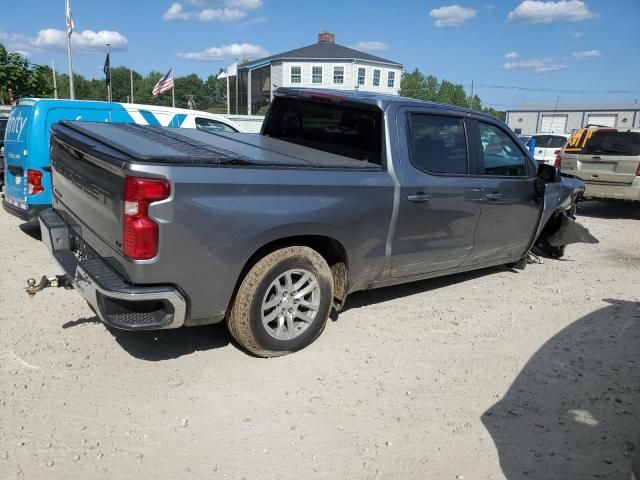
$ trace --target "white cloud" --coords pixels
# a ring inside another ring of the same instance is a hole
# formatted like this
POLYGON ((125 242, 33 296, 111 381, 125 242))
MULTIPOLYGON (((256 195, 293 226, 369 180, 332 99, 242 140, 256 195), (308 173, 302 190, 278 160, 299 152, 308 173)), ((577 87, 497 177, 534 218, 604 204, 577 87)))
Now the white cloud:
POLYGON ((169 8, 162 16, 162 19, 166 21, 181 20, 188 20, 192 18, 192 14, 184 11, 183 5, 175 1, 169 8))
POLYGON ((262 7, 262 0, 191 0, 192 4, 202 7, 213 7, 211 8, 204 8, 198 12, 185 10, 182 4, 178 2, 174 2, 162 16, 162 19, 166 21, 185 21, 195 19, 207 22, 232 22, 240 20, 247 16, 247 12, 262 7))
POLYGON ((584 59, 598 57, 602 56, 602 52, 598 50, 592 49, 594 50, 579 51, 572 54, 574 58, 579 59, 584 59))
POLYGON ((555 1, 525 0, 509 13, 507 19, 509 21, 521 21, 531 23, 542 23, 546 24, 569 21, 574 22, 586 20, 597 16, 588 10, 587 6, 583 0, 561 0, 555 1))
POLYGON ((211 47, 199 52, 181 53, 176 54, 180 57, 185 59, 205 62, 208 61, 218 61, 227 58, 247 58, 245 57, 258 58, 268 56, 268 52, 260 46, 246 43, 238 44, 223 45, 219 47, 211 47))
POLYGON ((506 62, 502 67, 507 70, 518 69, 530 70, 539 74, 552 72, 560 70, 566 67, 567 65, 555 63, 550 59, 532 59, 528 60, 523 60, 511 62, 506 62))
POLYGON ((460 26, 469 20, 475 17, 477 13, 475 9, 468 7, 464 7, 454 4, 455 5, 445 6, 431 10, 429 14, 434 20, 434 24, 438 27, 456 27, 460 26))
POLYGON ((244 11, 235 9, 223 8, 225 9, 215 9, 209 8, 203 10, 197 14, 197 18, 202 21, 210 21, 231 22, 239 20, 245 17, 248 14, 244 11))
POLYGON ((251 25, 255 25, 259 24, 266 23, 269 21, 267 17, 261 16, 263 17, 257 17, 248 19, 247 21, 243 22, 239 25, 240 28, 244 28, 251 25))
POLYGON ((0 42, 4 43, 6 48, 10 52, 17 53, 24 56, 28 56, 32 55, 33 46, 32 44, 32 40, 26 36, 21 34, 16 34, 3 31, 0 31, 0 42))
MULTIPOLYGON (((79 32, 74 32, 71 37, 71 43, 75 53, 89 53, 99 51, 105 51, 107 42, 111 45, 111 50, 125 50, 128 43, 128 39, 120 33, 116 31, 109 31, 105 30, 96 32, 91 30, 86 30, 79 32)), ((36 47, 47 49, 62 50, 66 49, 67 36, 65 31, 56 29, 49 28, 40 30, 36 38, 30 40, 31 44, 36 47)))
POLYGON ((511 60, 515 59, 519 57, 519 55, 517 52, 513 51, 504 55, 504 58, 510 60, 511 60))
POLYGON ((574 38, 581 38, 584 34, 584 33, 580 31, 575 31, 571 30, 567 32, 568 34, 569 35, 574 38))
POLYGON ((263 5, 263 0, 190 0, 190 3, 197 6, 222 6, 233 9, 237 9, 246 11, 260 9, 263 5))
POLYGON ((350 47, 361 51, 385 51, 389 49, 389 47, 386 43, 375 41, 361 41, 356 44, 350 47))

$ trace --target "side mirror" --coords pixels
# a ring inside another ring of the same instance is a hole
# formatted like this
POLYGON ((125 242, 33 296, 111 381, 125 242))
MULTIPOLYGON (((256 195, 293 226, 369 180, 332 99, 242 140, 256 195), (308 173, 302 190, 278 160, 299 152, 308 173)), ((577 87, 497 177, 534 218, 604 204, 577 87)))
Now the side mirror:
POLYGON ((549 164, 541 163, 538 167, 537 173, 537 177, 547 183, 552 183, 557 182, 560 176, 558 168, 549 164))

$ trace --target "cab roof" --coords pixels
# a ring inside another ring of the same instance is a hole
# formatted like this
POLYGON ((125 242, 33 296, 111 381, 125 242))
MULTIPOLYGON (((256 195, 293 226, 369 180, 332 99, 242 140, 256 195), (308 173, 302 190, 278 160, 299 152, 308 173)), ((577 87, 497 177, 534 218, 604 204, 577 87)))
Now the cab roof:
POLYGON ((338 103, 343 102, 367 104, 376 106, 385 111, 390 105, 415 105, 436 111, 452 111, 469 116, 483 117, 487 119, 500 121, 500 119, 488 114, 467 108, 453 105, 426 101, 401 96, 363 91, 327 89, 299 88, 295 87, 280 87, 273 94, 277 96, 290 97, 300 97, 324 99, 338 103))

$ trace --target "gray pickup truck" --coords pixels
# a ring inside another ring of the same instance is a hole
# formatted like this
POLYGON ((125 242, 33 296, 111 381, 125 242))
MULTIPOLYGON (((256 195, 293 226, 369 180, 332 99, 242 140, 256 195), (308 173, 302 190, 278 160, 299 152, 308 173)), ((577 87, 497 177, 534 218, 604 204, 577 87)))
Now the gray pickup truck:
POLYGON ((466 109, 368 93, 278 89, 260 135, 201 132, 103 123, 63 122, 52 128, 51 155, 54 206, 40 215, 42 238, 65 274, 28 283, 30 295, 48 286, 74 288, 84 297, 100 319, 110 326, 132 330, 176 328, 225 321, 238 344, 258 356, 274 356, 298 350, 313 342, 322 331, 332 308, 341 309, 348 293, 503 264, 522 265, 535 244, 552 256, 561 256, 567 243, 593 240, 573 219, 576 198, 584 191, 583 183, 545 164, 539 168, 517 138, 499 119, 466 109))

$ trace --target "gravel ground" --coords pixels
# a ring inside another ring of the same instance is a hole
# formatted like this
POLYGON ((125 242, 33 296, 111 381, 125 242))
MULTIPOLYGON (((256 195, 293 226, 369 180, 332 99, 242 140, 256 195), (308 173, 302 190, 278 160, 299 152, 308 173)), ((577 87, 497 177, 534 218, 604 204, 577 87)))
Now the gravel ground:
POLYGON ((26 277, 59 273, 42 244, 19 228, 19 220, 0 214, 3 253, 0 279, 0 479, 203 478, 256 479, 357 478, 410 479, 629 478, 629 455, 640 432, 638 349, 640 338, 640 206, 585 202, 581 207, 582 221, 602 243, 570 246, 564 259, 531 265, 521 272, 497 268, 353 295, 316 343, 300 353, 271 360, 252 358, 233 345, 224 325, 161 332, 129 333, 105 329, 75 292, 49 289, 30 300, 22 290, 26 277))

